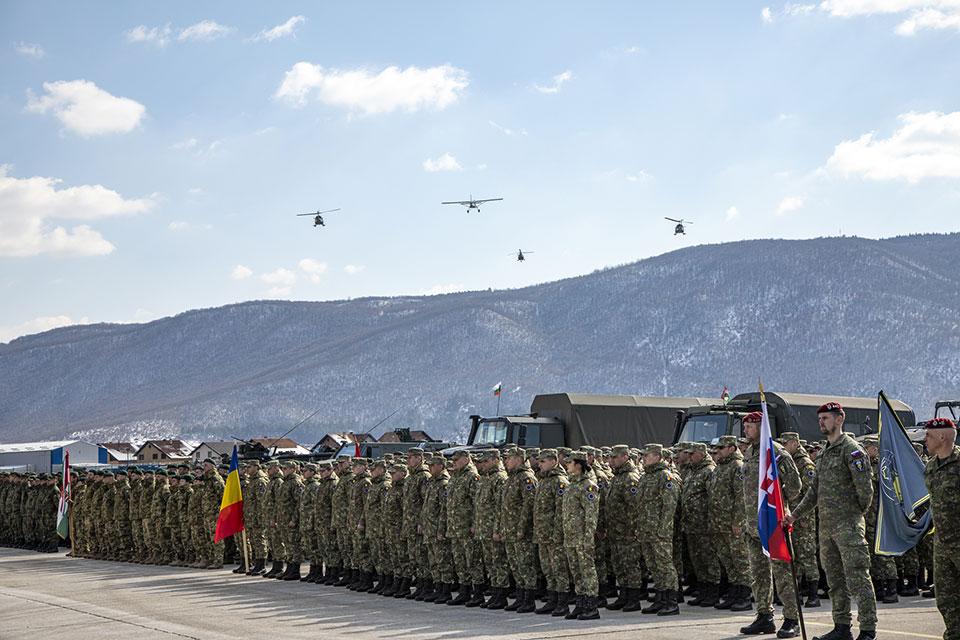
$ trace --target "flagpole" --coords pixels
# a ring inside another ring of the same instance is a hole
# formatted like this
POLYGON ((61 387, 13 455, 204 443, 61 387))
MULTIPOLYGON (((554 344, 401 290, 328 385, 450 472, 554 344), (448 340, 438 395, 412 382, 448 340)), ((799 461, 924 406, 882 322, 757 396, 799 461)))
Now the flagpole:
POLYGON ((500 404, 502 392, 502 388, 501 390, 497 395, 497 404, 496 417, 500 417, 500 404))
POLYGON ((244 567, 246 571, 250 571, 249 555, 248 548, 248 542, 245 527, 241 532, 241 538, 243 554, 244 563, 244 567))
POLYGON ((799 621, 802 639, 807 640, 804 618, 797 573, 795 562, 795 555, 792 537, 792 526, 784 525, 783 528, 790 555, 790 565, 796 600, 799 621))

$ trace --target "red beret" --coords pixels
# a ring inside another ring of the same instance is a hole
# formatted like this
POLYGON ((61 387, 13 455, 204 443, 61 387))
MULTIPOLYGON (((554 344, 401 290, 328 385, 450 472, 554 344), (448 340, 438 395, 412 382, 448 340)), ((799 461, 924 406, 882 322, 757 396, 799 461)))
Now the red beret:
POLYGON ((762 420, 762 413, 758 411, 755 411, 750 413, 743 417, 742 423, 760 423, 762 420))
POLYGON ((829 402, 824 404, 819 407, 817 413, 829 413, 844 414, 844 411, 840 403, 834 402, 829 402))
POLYGON ((949 428, 953 429, 957 427, 954 422, 950 419, 945 417, 937 417, 939 418, 934 418, 927 422, 925 426, 926 429, 949 428))

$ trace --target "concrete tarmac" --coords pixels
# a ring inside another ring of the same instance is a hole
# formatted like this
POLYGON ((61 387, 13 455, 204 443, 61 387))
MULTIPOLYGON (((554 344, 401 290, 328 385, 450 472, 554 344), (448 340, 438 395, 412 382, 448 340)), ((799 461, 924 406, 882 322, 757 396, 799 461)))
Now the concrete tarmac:
MULTIPOLYGON (((0 640, 35 640, 39 638, 68 637, 72 640, 161 639, 185 638, 199 640, 338 638, 353 640, 405 638, 431 640, 571 638, 588 635, 597 640, 718 640, 740 638, 738 628, 752 621, 753 613, 738 614, 681 605, 681 616, 665 617, 601 610, 601 620, 584 622, 541 615, 451 607, 352 592, 346 589, 233 575, 229 570, 210 571, 76 559, 62 553, 46 554, 0 548, 0 640)), ((932 599, 902 598, 898 605, 879 605, 879 638, 893 640, 940 639, 945 627, 932 599)), ((828 600, 818 609, 805 610, 809 639, 832 629, 828 600)))

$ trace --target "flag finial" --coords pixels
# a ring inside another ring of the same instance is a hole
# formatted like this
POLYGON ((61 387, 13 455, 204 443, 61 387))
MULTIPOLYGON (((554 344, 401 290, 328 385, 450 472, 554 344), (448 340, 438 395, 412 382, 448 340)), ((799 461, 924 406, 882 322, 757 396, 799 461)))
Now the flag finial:
POLYGON ((761 379, 759 377, 758 379, 758 383, 760 398, 761 402, 765 402, 765 396, 763 384, 761 379))

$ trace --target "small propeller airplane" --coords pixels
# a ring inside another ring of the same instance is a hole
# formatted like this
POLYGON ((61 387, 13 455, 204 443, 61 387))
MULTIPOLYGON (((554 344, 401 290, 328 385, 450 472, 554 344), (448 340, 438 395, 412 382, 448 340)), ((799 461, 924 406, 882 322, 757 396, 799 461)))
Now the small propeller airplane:
POLYGON ((677 223, 675 227, 674 234, 675 235, 681 234, 685 235, 685 229, 684 224, 692 224, 692 222, 681 219, 675 219, 668 217, 664 218, 670 221, 677 223))
POLYGON ((480 211, 480 205, 484 203, 498 201, 502 201, 504 198, 477 199, 473 199, 471 193, 470 199, 463 201, 450 201, 442 202, 441 204, 447 205, 451 204, 465 206, 468 212, 473 209, 480 211))
POLYGON ((297 217, 306 216, 314 216, 314 227, 321 226, 326 226, 322 215, 338 211, 341 209, 337 208, 335 209, 321 211, 319 210, 315 212, 309 213, 296 214, 297 217))

